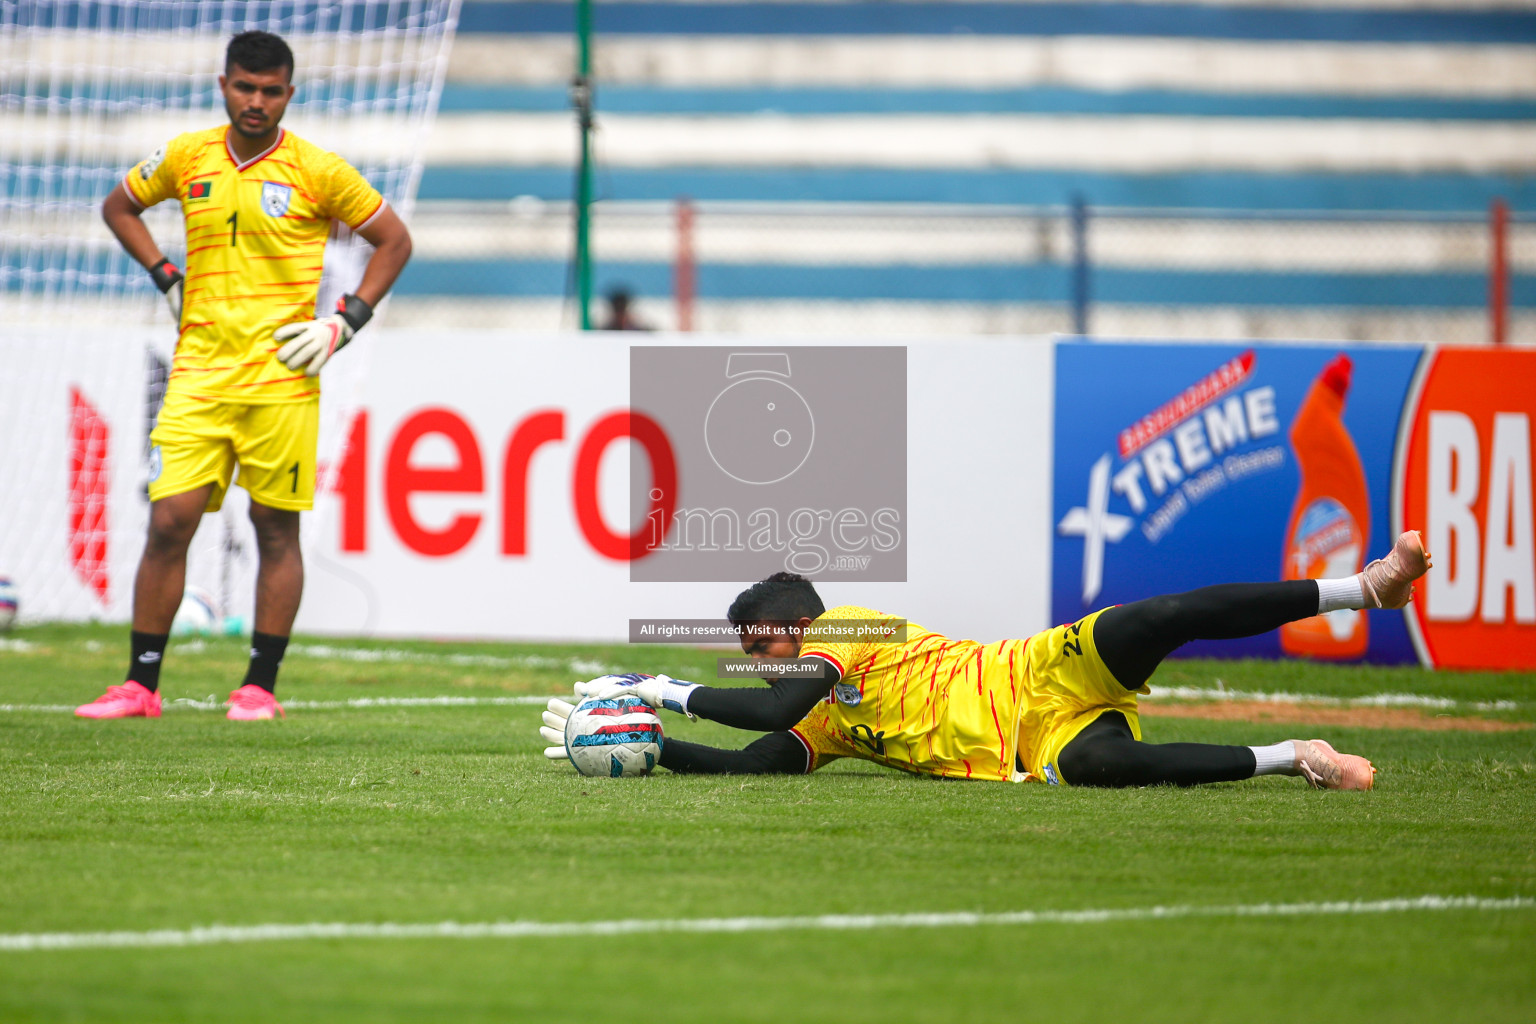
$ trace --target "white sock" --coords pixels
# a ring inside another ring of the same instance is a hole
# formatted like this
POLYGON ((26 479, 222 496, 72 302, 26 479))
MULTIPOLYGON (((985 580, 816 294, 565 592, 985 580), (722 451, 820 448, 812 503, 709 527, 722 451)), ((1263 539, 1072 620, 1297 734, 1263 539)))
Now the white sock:
POLYGON ((1268 746, 1254 746, 1249 748, 1254 752, 1256 760, 1255 776, 1278 774, 1291 775, 1299 774, 1296 764, 1297 753, 1294 741, 1287 740, 1268 746))
POLYGON ((1357 575, 1340 579, 1316 579, 1319 590, 1319 604, 1318 615, 1345 609, 1362 609, 1366 607, 1366 600, 1361 580, 1357 575))

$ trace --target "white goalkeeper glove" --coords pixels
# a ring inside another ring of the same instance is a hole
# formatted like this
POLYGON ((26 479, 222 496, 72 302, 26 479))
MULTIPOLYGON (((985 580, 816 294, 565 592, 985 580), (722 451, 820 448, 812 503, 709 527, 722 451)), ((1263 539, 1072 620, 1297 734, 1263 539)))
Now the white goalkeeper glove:
POLYGON ((163 258, 148 269, 153 281, 165 297, 179 331, 182 311, 184 277, 181 271, 167 258, 163 258))
POLYGON ((347 344, 358 330, 364 326, 373 315, 372 308, 356 295, 348 294, 339 299, 336 313, 313 321, 287 324, 276 329, 273 336, 276 340, 287 342, 277 351, 277 358, 291 370, 303 370, 306 376, 316 376, 332 355, 347 344))
POLYGON ((567 752, 565 744, 565 729, 567 720, 576 706, 559 698, 551 698, 542 717, 544 724, 540 729, 540 734, 544 741, 552 745, 544 748, 543 755, 552 761, 567 761, 567 752))
POLYGON ((637 696, 653 708, 669 710, 695 718, 688 710, 688 701, 693 691, 700 687, 696 684, 677 680, 665 675, 649 676, 638 672, 618 675, 607 675, 575 684, 575 694, 582 699, 611 699, 621 696, 637 696))

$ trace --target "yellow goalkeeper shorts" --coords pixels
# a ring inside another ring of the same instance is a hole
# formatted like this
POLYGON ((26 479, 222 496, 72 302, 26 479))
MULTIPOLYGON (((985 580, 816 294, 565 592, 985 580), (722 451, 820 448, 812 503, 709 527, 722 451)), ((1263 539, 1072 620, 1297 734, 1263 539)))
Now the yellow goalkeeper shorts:
POLYGON ((1027 708, 1020 720, 1018 749, 1021 762, 1030 774, 1051 784, 1066 784, 1055 764, 1061 750, 1098 717, 1111 709, 1124 715, 1136 739, 1141 739, 1136 695, 1149 690, 1129 691, 1119 684, 1102 660, 1093 639, 1093 627, 1101 609, 1074 623, 1039 633, 1030 639, 1027 657, 1027 708))
POLYGON ((172 391, 167 394, 151 436, 149 495, 151 502, 213 484, 205 511, 218 511, 238 465, 238 483, 260 504, 276 509, 308 511, 313 505, 318 437, 319 396, 295 403, 248 405, 208 401, 172 391))

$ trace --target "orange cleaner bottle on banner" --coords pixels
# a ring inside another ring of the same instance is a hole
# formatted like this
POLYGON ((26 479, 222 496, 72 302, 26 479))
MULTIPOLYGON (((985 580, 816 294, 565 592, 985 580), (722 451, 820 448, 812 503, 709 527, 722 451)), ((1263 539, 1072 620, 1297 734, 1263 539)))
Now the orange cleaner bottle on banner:
MULTIPOLYGON (((1289 434, 1300 472, 1300 487, 1286 532, 1282 579, 1343 578, 1361 571, 1370 532, 1370 507, 1366 478, 1360 457, 1342 416, 1353 367, 1348 355, 1341 353, 1328 363, 1311 386, 1296 415, 1289 434)), ((1288 655, 1335 660, 1360 659, 1368 646, 1368 618, 1363 610, 1341 610, 1285 624, 1280 629, 1280 647, 1288 655)))

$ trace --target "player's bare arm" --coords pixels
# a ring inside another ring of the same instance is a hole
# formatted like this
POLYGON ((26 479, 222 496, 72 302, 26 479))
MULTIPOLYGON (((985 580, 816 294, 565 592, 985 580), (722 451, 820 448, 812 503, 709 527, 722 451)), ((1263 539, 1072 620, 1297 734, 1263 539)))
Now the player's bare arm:
POLYGON ((391 207, 385 206, 357 232, 375 248, 355 293, 372 307, 378 304, 391 288, 411 256, 412 242, 408 229, 391 207))
POLYGON ((163 253, 142 220, 142 209, 128 194, 123 184, 118 183, 108 195, 102 204, 102 217, 108 227, 125 251, 147 270, 165 258, 163 253))
POLYGON ((343 297, 334 313, 309 322, 283 325, 274 332, 274 339, 284 343, 277 353, 277 358, 290 368, 314 377, 333 354, 343 347, 372 318, 374 306, 387 294, 411 255, 412 245, 408 229, 391 208, 383 206, 357 232, 375 247, 356 291, 343 297))
POLYGON ((103 219, 125 251, 149 272, 156 285, 165 296, 173 318, 179 325, 183 298, 183 273, 166 258, 142 220, 142 209, 128 193, 123 184, 119 183, 105 199, 102 208, 103 219))

